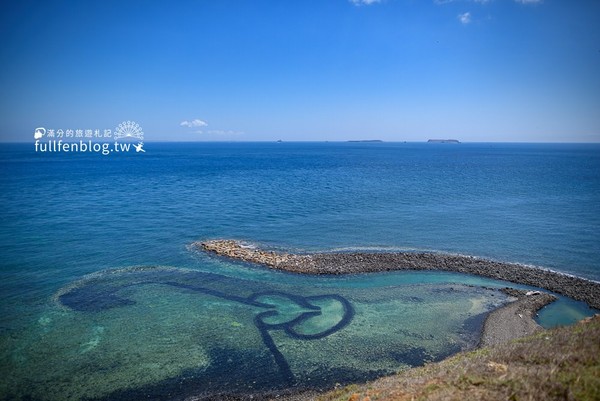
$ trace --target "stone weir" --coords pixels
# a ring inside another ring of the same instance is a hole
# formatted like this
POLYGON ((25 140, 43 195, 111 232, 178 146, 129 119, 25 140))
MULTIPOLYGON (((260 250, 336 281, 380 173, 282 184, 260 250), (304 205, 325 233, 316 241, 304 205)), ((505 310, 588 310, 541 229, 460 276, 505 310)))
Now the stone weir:
POLYGON ((275 269, 304 274, 349 274, 404 270, 436 270, 472 274, 546 289, 586 303, 596 309, 600 309, 600 282, 592 281, 578 277, 535 267, 514 263, 499 262, 476 257, 438 253, 406 252, 371 253, 366 252, 336 253, 296 254, 263 250, 236 240, 212 240, 201 242, 195 242, 192 246, 221 256, 264 265, 275 269))

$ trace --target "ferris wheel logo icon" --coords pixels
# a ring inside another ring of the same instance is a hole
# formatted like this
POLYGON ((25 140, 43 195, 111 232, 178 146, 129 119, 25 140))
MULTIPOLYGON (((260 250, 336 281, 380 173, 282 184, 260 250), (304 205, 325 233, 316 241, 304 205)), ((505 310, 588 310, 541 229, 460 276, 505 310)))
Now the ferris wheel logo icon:
POLYGON ((143 140, 144 138, 144 134, 142 128, 134 121, 124 121, 117 126, 114 133, 113 138, 115 139, 130 138, 134 139, 143 140))

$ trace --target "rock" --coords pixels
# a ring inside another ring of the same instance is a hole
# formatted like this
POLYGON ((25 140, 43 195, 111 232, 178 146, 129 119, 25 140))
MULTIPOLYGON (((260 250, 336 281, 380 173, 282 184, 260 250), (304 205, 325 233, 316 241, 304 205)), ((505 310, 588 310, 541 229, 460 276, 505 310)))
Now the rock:
MULTIPOLYGON (((498 262, 470 256, 435 253, 402 252, 384 253, 321 253, 305 255, 267 251, 233 240, 213 240, 202 242, 195 242, 194 246, 217 255, 264 265, 276 269, 305 274, 345 274, 399 270, 438 270, 472 274, 546 289, 588 303, 592 308, 600 309, 600 283, 569 275, 534 267, 514 263, 498 262)), ((538 296, 540 291, 530 291, 529 296, 538 296)))

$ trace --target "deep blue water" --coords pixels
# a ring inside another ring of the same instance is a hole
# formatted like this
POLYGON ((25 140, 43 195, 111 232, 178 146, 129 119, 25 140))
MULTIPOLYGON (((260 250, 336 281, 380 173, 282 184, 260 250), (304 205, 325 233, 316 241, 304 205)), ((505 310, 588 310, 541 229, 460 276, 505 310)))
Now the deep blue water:
MULTIPOLYGON (((332 279, 300 277, 207 257, 187 248, 192 241, 213 238, 235 238, 286 250, 319 251, 362 249, 393 250, 400 249, 445 251, 542 266, 600 281, 600 144, 471 144, 358 143, 146 143, 145 154, 36 154, 31 144, 0 144, 0 332, 4 337, 0 351, 3 371, 20 367, 26 372, 40 365, 33 356, 16 352, 33 344, 55 350, 46 358, 63 358, 74 345, 59 342, 71 329, 87 339, 98 360, 90 373, 111 366, 108 355, 120 355, 116 349, 100 351, 106 334, 135 314, 141 321, 150 315, 132 306, 119 309, 123 316, 95 316, 66 311, 56 305, 56 292, 88 274, 114 268, 145 265, 176 267, 223 275, 220 289, 228 279, 261 282, 271 290, 293 293, 295 288, 332 288, 357 305, 381 304, 361 293, 366 288, 407 285, 416 300, 420 284, 425 294, 437 294, 448 282, 494 284, 491 280, 441 273, 400 273, 332 279)), ((153 298, 140 291, 137 306, 163 298, 154 321, 161 327, 178 327, 193 317, 181 317, 183 297, 161 287, 153 298)), ((73 393, 67 385, 49 399, 77 399, 81 397, 102 397, 142 386, 130 370, 120 376, 134 384, 110 387, 115 378, 98 379, 93 392, 73 393)), ((17 398, 44 393, 44 389, 63 379, 51 376, 29 394, 27 373, 13 375, 12 384, 0 383, 0 392, 17 398)), ((563 321, 564 315, 581 316, 581 304, 549 311, 547 321, 563 321)), ((469 344, 420 346, 436 359, 469 344)), ((182 376, 196 362, 188 361, 165 377, 156 377, 156 383, 182 376)), ((271 334, 279 348, 293 349, 278 330, 271 334)), ((297 377, 309 376, 310 368, 296 367, 297 377)), ((444 329, 460 338, 460 330, 449 323, 444 329)), ((489 294, 469 293, 470 298, 482 296, 489 311, 489 294)), ((382 372, 393 368, 393 362, 376 365, 382 372)), ((143 360, 157 369, 168 362, 143 360)), ((90 355, 81 340, 76 347, 83 347, 78 357, 90 355)), ((459 298, 448 299, 448 305, 460 305, 459 298)), ((399 358, 398 366, 417 363, 399 358)), ((432 315, 442 307, 430 304, 432 315)), ((120 291, 134 291, 127 283, 120 291)), ((235 327, 246 327, 244 322, 233 322, 235 327)))

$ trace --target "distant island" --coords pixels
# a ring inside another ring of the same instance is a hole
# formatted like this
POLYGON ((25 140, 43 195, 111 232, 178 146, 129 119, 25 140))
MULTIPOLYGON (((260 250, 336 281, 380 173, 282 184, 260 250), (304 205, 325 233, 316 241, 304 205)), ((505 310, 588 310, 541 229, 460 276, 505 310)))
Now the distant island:
POLYGON ((348 140, 348 142, 383 142, 382 140, 376 139, 369 139, 365 140, 348 140))
POLYGON ((460 143, 460 141, 455 139, 430 139, 426 142, 431 143, 460 143))

